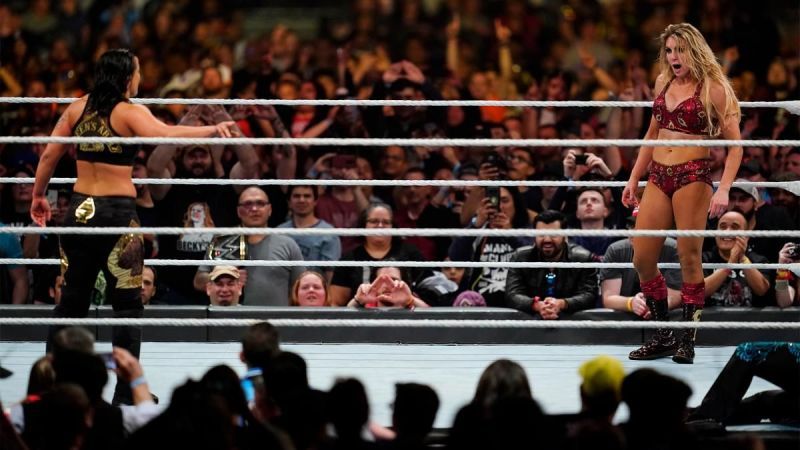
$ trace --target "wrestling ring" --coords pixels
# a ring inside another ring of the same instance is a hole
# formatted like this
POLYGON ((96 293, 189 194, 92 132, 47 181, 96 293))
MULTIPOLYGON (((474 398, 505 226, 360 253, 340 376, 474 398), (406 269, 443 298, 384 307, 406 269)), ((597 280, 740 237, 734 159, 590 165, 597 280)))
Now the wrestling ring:
MULTIPOLYGON (((238 358, 243 327, 258 320, 268 320, 280 329, 283 347, 306 358, 311 386, 328 390, 337 378, 355 376, 364 382, 371 402, 372 420, 389 425, 395 383, 414 381, 430 384, 438 393, 442 402, 435 426, 448 428, 459 408, 471 399, 481 371, 494 360, 504 357, 519 362, 528 372, 534 395, 548 413, 570 413, 580 409, 578 365, 602 353, 622 360, 628 372, 646 366, 686 381, 694 389, 689 405, 697 405, 740 341, 757 340, 800 340, 800 308, 767 308, 707 309, 700 324, 669 322, 670 328, 698 327, 697 358, 692 366, 676 365, 671 360, 629 361, 626 354, 641 343, 658 324, 639 320, 630 314, 608 310, 592 310, 576 313, 567 320, 544 322, 514 310, 498 308, 432 308, 428 310, 352 310, 340 308, 262 308, 243 306, 235 308, 148 306, 143 319, 112 319, 110 307, 92 307, 88 319, 64 319, 70 323, 79 323, 96 331, 99 351, 109 351, 110 324, 139 324, 145 326, 141 360, 153 393, 167 400, 173 388, 190 377, 196 378, 213 365, 228 364, 240 373, 245 370, 238 358)), ((192 145, 209 144, 380 146, 394 145, 438 147, 444 145, 462 147, 509 146, 522 147, 688 145, 800 146, 800 140, 703 140, 655 141, 608 139, 365 139, 237 138, 177 139, 155 138, 65 138, 22 136, 0 136, 0 143, 104 143, 192 145)), ((47 325, 55 323, 49 306, 1 305, 0 312, 0 361, 15 374, 0 384, 0 399, 13 400, 25 391, 28 369, 43 352, 47 325)), ((396 236, 535 236, 543 233, 536 230, 403 229, 272 229, 152 227, 132 228, 0 227, 0 233, 100 234, 137 233, 162 234, 208 233, 223 234, 333 234, 341 236, 387 235, 396 236)), ((314 101, 173 99, 134 99, 143 104, 238 104, 446 106, 650 107, 650 102, 442 101, 383 100, 379 101, 334 100, 314 101)), ((624 186, 625 182, 535 181, 283 180, 136 179, 136 183, 244 185, 461 186, 624 186)), ((800 230, 730 232, 703 230, 574 230, 546 231, 548 235, 583 236, 712 236, 788 237, 800 240, 800 230)), ((382 266, 383 262, 261 261, 237 261, 237 265, 382 266)), ((781 102, 743 102, 741 107, 778 107, 800 114, 800 101, 781 102)), ((545 267, 542 263, 446 262, 449 267, 483 267, 487 265, 545 267)), ((796 264, 725 264, 729 268, 789 269, 800 276, 800 267, 796 264)), ((751 182, 742 184, 763 188, 781 188, 800 195, 799 182, 751 182)), ((68 103, 74 98, 0 98, 5 103, 68 103)), ((0 264, 59 264, 57 259, 1 259, 0 264)), ((146 265, 199 265, 197 260, 145 260, 146 265)), ((442 262, 410 261, 389 265, 415 267, 442 267, 442 262)), ((750 388, 751 393, 770 388, 770 384, 757 379, 750 388)), ((0 183, 33 183, 31 178, 0 178, 0 183)), ((579 267, 582 263, 546 263, 546 267, 579 267)), ((633 267, 629 264, 591 263, 593 267, 633 267)), ((75 180, 55 178, 51 183, 70 183, 75 180)), ((225 264, 225 261, 203 261, 204 265, 225 264)), ((623 407, 618 413, 618 421, 628 414, 623 407)))

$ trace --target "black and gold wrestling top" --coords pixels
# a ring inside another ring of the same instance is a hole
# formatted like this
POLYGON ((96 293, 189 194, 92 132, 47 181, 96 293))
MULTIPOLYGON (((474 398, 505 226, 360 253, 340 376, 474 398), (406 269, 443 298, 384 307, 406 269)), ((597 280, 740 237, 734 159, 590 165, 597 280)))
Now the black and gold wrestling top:
MULTIPOLYGON (((94 143, 82 143, 77 145, 77 160, 127 166, 132 166, 137 150, 136 146, 116 144, 94 143)), ((77 137, 120 137, 111 125, 109 117, 103 117, 96 111, 90 111, 86 108, 73 129, 73 135, 77 137)))

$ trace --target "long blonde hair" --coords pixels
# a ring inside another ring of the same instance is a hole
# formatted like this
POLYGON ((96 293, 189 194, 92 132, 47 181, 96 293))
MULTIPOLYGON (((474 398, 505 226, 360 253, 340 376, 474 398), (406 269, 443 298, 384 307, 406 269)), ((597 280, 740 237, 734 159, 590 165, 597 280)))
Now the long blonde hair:
POLYGON ((721 131, 721 126, 727 117, 735 116, 738 123, 741 116, 740 106, 730 82, 723 72, 721 67, 709 45, 698 29, 688 23, 670 24, 660 36, 659 62, 662 79, 670 81, 676 77, 666 58, 666 40, 670 37, 674 37, 679 51, 683 52, 691 74, 697 81, 703 84, 700 97, 705 109, 708 128, 710 136, 718 136, 721 131), (726 96, 725 111, 717 111, 711 99, 711 86, 714 81, 723 87, 726 96), (712 120, 713 116, 718 119, 717 124, 712 120))

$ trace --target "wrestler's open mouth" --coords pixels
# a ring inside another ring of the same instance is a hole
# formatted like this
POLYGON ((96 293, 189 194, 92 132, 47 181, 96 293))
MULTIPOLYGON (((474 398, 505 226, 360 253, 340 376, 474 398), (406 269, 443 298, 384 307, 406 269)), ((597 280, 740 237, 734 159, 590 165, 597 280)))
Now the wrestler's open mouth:
POLYGON ((673 64, 672 66, 674 70, 678 70, 683 66, 680 64, 673 64))

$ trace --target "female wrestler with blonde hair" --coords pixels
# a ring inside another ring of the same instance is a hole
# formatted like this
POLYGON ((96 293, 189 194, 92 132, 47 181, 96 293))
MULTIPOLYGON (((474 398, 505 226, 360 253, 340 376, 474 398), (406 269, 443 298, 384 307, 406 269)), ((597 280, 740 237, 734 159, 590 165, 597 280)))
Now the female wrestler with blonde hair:
MULTIPOLYGON (((736 96, 707 42, 695 27, 686 23, 668 25, 660 37, 661 47, 659 58, 661 72, 656 81, 654 92, 659 93, 653 104, 653 114, 645 139, 669 140, 676 139, 699 139, 717 137, 734 140, 740 139, 739 123, 741 114, 736 96)), ((710 172, 708 147, 642 146, 623 195, 623 203, 628 207, 639 206, 636 230, 663 230, 675 226, 680 230, 705 230, 707 217, 718 217, 727 210, 729 190, 740 165, 743 151, 741 146, 730 146, 719 188, 713 193, 710 172), (649 178, 640 205, 634 195, 638 182, 649 166, 649 178)), ((664 237, 635 237, 633 241, 635 266, 648 307, 655 320, 667 320, 667 286, 656 264, 664 241, 664 237)), ((677 243, 683 281, 681 292, 684 320, 698 321, 704 304, 705 290, 701 261, 703 239, 699 237, 679 237, 677 243)), ((671 330, 659 329, 649 341, 629 355, 631 359, 651 359, 672 355, 675 362, 693 363, 696 329, 687 330, 679 340, 671 330)))

